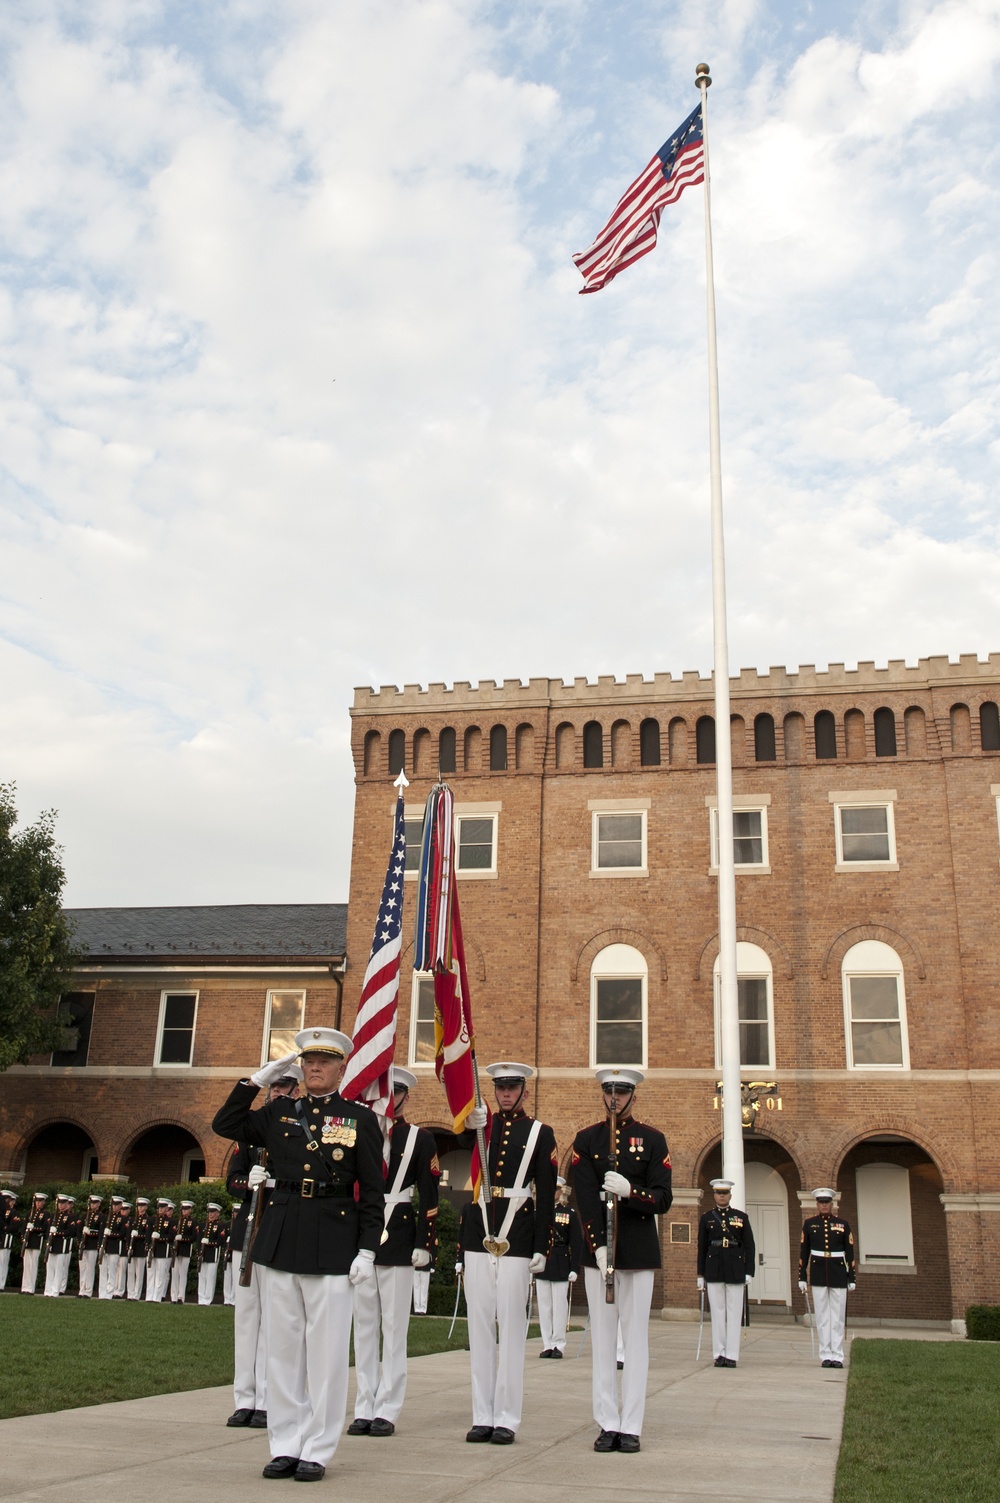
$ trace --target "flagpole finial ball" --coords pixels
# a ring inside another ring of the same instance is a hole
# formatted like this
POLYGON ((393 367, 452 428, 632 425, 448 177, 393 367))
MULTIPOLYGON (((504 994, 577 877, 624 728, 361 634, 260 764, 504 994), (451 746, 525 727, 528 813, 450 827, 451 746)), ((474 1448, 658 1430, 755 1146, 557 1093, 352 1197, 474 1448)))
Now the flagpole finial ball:
POLYGON ((696 66, 695 81, 696 87, 702 88, 703 83, 706 87, 711 85, 712 81, 710 74, 710 66, 706 63, 700 63, 696 66))

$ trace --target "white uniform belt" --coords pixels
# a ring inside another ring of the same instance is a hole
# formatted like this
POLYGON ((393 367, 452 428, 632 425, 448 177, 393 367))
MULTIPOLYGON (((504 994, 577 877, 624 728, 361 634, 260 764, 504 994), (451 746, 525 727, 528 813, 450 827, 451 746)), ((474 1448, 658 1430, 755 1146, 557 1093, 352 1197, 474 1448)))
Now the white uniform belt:
POLYGON ((842 1251, 823 1251, 811 1250, 811 1256, 816 1258, 839 1259, 844 1259, 846 1254, 842 1251))
POLYGON ((396 1193, 390 1192, 386 1193, 384 1198, 387 1205, 394 1205, 412 1201, 413 1191, 412 1186, 400 1192, 396 1193))
POLYGON ((523 1200, 532 1198, 532 1192, 527 1189, 513 1189, 509 1188, 493 1187, 491 1191, 493 1199, 523 1200))

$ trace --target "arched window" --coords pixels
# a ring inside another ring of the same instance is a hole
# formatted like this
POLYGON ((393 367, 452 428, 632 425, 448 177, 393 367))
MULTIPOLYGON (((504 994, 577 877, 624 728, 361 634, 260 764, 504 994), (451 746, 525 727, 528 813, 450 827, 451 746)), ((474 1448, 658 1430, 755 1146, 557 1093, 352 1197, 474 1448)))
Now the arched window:
POLYGON ((381 734, 376 730, 372 730, 365 734, 364 745, 363 770, 365 775, 374 775, 380 770, 379 766, 381 750, 381 734))
MULTIPOLYGON (((740 1043, 740 1062, 743 1069, 774 1069, 774 1038, 772 969, 769 957, 762 948, 748 942, 737 942, 737 963, 740 1043)), ((714 968, 716 1068, 722 1068, 720 1005, 720 961, 717 955, 714 968)))
POLYGON ((876 757, 896 757, 897 751, 895 713, 889 708, 883 707, 876 710, 874 714, 874 725, 875 751, 876 757))
POLYGON ((923 709, 917 706, 911 706, 904 712, 904 732, 906 753, 910 756, 921 756, 926 754, 927 748, 926 719, 923 709))
POLYGON ((629 722, 622 720, 613 722, 611 733, 611 763, 613 767, 618 769, 627 768, 630 763, 631 741, 631 726, 629 722))
POLYGON ((481 770, 482 746, 482 732, 478 726, 471 726, 466 729, 464 736, 464 772, 476 772, 481 770))
POLYGON ((658 720, 649 718, 642 721, 640 728, 640 761, 642 766, 659 766, 661 762, 660 726, 658 720))
POLYGON ((760 762, 772 762, 776 760, 776 745, 774 717, 766 712, 755 716, 754 726, 755 761, 760 762))
POLYGON ((836 723, 833 713, 827 710, 821 710, 815 715, 814 722, 815 752, 817 760, 831 760, 837 757, 836 723))
POLYGON ((681 717, 675 717, 669 722, 668 731, 668 746, 669 762, 671 766, 683 766, 687 764, 687 753, 688 741, 687 722, 681 717))
POLYGON ((426 776, 432 774, 434 770, 431 759, 432 751, 431 734, 427 729, 421 728, 414 732, 412 757, 414 774, 418 776, 426 776))
POLYGON ((555 739, 556 751, 556 765, 558 769, 574 767, 576 754, 575 728, 571 723, 565 722, 557 726, 555 739))
POLYGON ((856 1069, 909 1069, 903 966, 898 955, 889 945, 868 939, 850 948, 842 961, 842 971, 848 1068, 856 1069))
POLYGON ((604 764, 603 741, 603 730, 601 724, 596 721, 591 721, 585 724, 583 733, 584 763, 584 768, 602 768, 604 764))
POLYGON ((803 715, 797 712, 792 712, 784 716, 783 725, 784 757, 785 763, 794 763, 803 761, 805 738, 805 723, 803 715))
POLYGON ((591 1067, 596 1068, 605 1065, 646 1066, 646 1054, 648 969, 642 953, 634 947, 623 944, 613 944, 600 951, 593 961, 591 971, 591 1067))
POLYGON ((955 752, 967 752, 971 750, 971 719, 969 710, 967 705, 959 703, 952 706, 950 711, 951 749, 955 752))
POLYGON ((523 723, 517 727, 515 735, 515 761, 516 769, 520 771, 529 769, 533 766, 534 758, 534 727, 529 723, 523 723))
POLYGON ((389 776, 395 776, 404 770, 405 758, 405 732, 401 729, 395 729, 389 733, 388 746, 389 776))
POLYGON ((438 755, 439 761, 439 770, 441 774, 454 774, 457 768, 456 755, 456 730, 450 726, 440 730, 438 755))
POLYGON ((860 710, 853 709, 846 712, 844 719, 845 733, 845 740, 847 755, 850 760, 862 760, 867 756, 866 745, 866 731, 864 715, 860 710))
POLYGON ((980 707, 980 725, 981 745, 982 751, 995 751, 1000 750, 1000 711, 996 702, 983 702, 980 707))
POLYGON ((709 765, 714 764, 716 760, 715 722, 713 717, 704 716, 699 718, 696 724, 696 760, 698 764, 709 765))
POLYGON ((503 725, 497 725, 491 728, 490 737, 490 771, 505 771, 507 767, 507 728, 503 725))

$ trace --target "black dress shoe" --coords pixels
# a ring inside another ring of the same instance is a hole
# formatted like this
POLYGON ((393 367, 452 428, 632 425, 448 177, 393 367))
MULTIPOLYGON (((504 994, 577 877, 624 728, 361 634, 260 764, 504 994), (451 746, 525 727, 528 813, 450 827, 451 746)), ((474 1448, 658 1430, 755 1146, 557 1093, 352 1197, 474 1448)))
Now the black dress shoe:
POLYGON ((718 1368, 725 1367, 726 1363, 724 1356, 718 1356, 714 1361, 714 1366, 718 1368))
POLYGON ((552 1358, 558 1360, 563 1359, 564 1353, 557 1348, 553 1348, 548 1355, 552 1358))
POLYGON ((620 1433, 607 1431, 602 1429, 593 1446, 594 1452, 605 1453, 619 1450, 620 1433))
POLYGON ((832 1360, 829 1363, 829 1367, 836 1369, 842 1369, 844 1365, 842 1361, 832 1360))
POLYGON ((513 1431, 505 1427, 495 1427, 492 1432, 491 1439, 491 1443, 499 1445, 510 1445, 514 1443, 515 1435, 513 1431))
POLYGON ((830 1359, 824 1359, 820 1365, 824 1368, 829 1368, 834 1365, 830 1359))
POLYGON ((267 1412, 263 1410, 254 1410, 248 1425, 253 1428, 267 1428, 267 1412))
POLYGON ((542 1359, 552 1358, 555 1354, 552 1349, 544 1349, 539 1355, 542 1359))
POLYGON ((491 1441, 493 1434, 493 1427, 484 1425, 475 1425, 467 1432, 466 1441, 472 1443, 482 1443, 491 1441))
POLYGON ((285 1456, 280 1456, 272 1459, 262 1470, 262 1477, 269 1479, 288 1478, 293 1478, 300 1464, 299 1459, 285 1456))
POLYGON ((318 1463, 300 1460, 294 1472, 294 1480, 301 1482, 319 1482, 325 1474, 325 1466, 318 1463))
POLYGON ((394 1435, 395 1427, 394 1423, 382 1418, 376 1417, 371 1422, 370 1433, 373 1436, 385 1437, 394 1435))
POLYGON ((350 1425, 347 1430, 347 1435, 354 1436, 366 1435, 370 1433, 372 1426, 372 1420, 361 1418, 356 1418, 350 1425))
POLYGON ((641 1449, 639 1436, 623 1433, 619 1437, 619 1444, 618 1449, 623 1453, 638 1453, 641 1449))
POLYGON ((226 1423, 227 1427, 245 1427, 250 1425, 254 1412, 251 1408, 239 1408, 227 1419, 226 1423))
POLYGON ((724 1365, 725 1367, 733 1369, 737 1367, 737 1361, 734 1359, 724 1358, 724 1365))

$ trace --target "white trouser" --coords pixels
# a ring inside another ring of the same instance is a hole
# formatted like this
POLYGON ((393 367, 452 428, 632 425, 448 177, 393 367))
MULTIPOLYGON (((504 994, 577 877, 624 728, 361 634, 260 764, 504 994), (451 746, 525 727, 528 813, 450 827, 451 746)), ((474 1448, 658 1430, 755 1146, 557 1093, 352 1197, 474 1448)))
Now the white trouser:
POLYGON ((565 1350, 567 1339, 568 1301, 569 1283, 536 1279, 535 1284, 543 1350, 565 1350))
POLYGON ((269 1439, 272 1457, 288 1456, 326 1466, 334 1456, 343 1428, 347 1405, 352 1298, 347 1275, 299 1275, 261 1267, 268 1326, 267 1375, 269 1439))
POLYGON ((739 1359, 745 1283, 736 1284, 719 1281, 707 1281, 707 1293, 711 1313, 713 1358, 723 1357, 735 1361, 739 1359))
POLYGON ((143 1291, 146 1269, 146 1258, 144 1254, 128 1258, 127 1283, 127 1297, 131 1300, 141 1300, 143 1296, 143 1291))
POLYGON ((71 1256, 71 1251, 61 1253, 50 1253, 47 1258, 44 1294, 50 1297, 57 1297, 63 1293, 67 1287, 71 1256))
POLYGON ((414 1269, 413 1286, 413 1313, 427 1314, 429 1289, 431 1273, 430 1268, 414 1269))
POLYGON ((203 1262, 198 1274, 198 1305, 211 1305, 214 1299, 218 1272, 218 1262, 203 1262))
POLYGON ((527 1316, 527 1301, 530 1284, 529 1259, 506 1255, 498 1259, 485 1252, 464 1252, 465 1279, 471 1370, 473 1424, 517 1431, 521 1421, 527 1316))
POLYGON ((601 1430, 640 1436, 644 1414, 648 1368, 648 1327, 654 1279, 654 1270, 615 1270, 615 1303, 606 1303, 604 1278, 598 1269, 586 1267, 585 1276, 591 1323, 593 1414, 601 1430), (618 1398, 617 1357, 619 1320, 624 1350, 620 1408, 618 1398))
POLYGON ((365 1280, 353 1289, 353 1303, 356 1391, 355 1417, 365 1419, 381 1418, 395 1423, 404 1402, 407 1373, 407 1339, 414 1270, 411 1265, 375 1267, 375 1277, 365 1280), (379 1337, 380 1325, 382 1336, 381 1368, 379 1360, 379 1337))
POLYGON ((79 1294, 83 1297, 92 1297, 94 1283, 96 1272, 99 1249, 84 1249, 80 1254, 78 1271, 79 1283, 79 1294))
POLYGON ((235 1254, 225 1261, 223 1275, 223 1303, 228 1306, 233 1306, 235 1302, 234 1279, 234 1263, 239 1255, 235 1254))
POLYGON ((237 1281, 243 1253, 234 1252, 233 1264, 234 1274, 234 1408, 267 1411, 267 1382, 266 1378, 267 1342, 266 1301, 261 1268, 252 1264, 250 1285, 245 1288, 237 1281))
POLYGON ((154 1256, 150 1265, 147 1270, 146 1289, 146 1302, 161 1302, 166 1294, 170 1280, 170 1266, 169 1257, 159 1258, 154 1256))
POLYGON ((23 1252, 21 1292, 34 1294, 38 1271, 40 1248, 27 1249, 23 1252))
POLYGON ((170 1280, 170 1297, 173 1302, 185 1302, 189 1267, 191 1259, 189 1254, 182 1257, 179 1253, 175 1259, 170 1280))
POLYGON ((0 1249, 0 1291, 5 1288, 9 1271, 9 1267, 11 1252, 10 1248, 0 1249))
POLYGON ((846 1319, 847 1289, 841 1288, 830 1288, 814 1285, 811 1290, 819 1342, 819 1360, 844 1361, 844 1338, 846 1319))
POLYGON ((116 1294, 120 1293, 120 1265, 125 1261, 121 1255, 116 1253, 105 1252, 99 1283, 99 1298, 104 1299, 110 1299, 116 1294))

